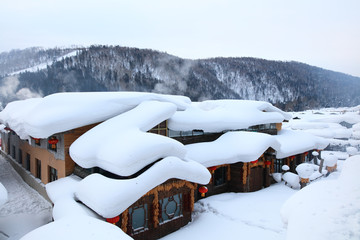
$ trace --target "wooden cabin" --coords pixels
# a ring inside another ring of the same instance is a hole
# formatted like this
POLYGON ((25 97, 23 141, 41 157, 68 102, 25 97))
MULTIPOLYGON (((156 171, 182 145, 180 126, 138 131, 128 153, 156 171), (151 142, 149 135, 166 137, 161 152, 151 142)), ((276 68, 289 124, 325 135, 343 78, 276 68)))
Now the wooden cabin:
MULTIPOLYGON (((263 188, 269 187, 272 182, 272 178, 270 174, 273 172, 274 160, 273 154, 274 150, 270 148, 258 159, 254 161, 248 162, 239 162, 231 164, 227 164, 210 167, 207 169, 211 172, 212 177, 210 181, 206 186, 207 190, 208 190, 205 196, 210 196, 222 193, 229 192, 250 192, 257 191, 263 188)), ((197 199, 201 199, 203 197, 198 189, 197 199)), ((198 188, 201 188, 200 184, 198 188)))
POLYGON ((133 204, 120 215, 107 221, 112 223, 118 226, 126 233, 136 240, 140 240, 157 239, 162 237, 179 229, 187 224, 191 221, 191 216, 194 206, 194 194, 197 184, 191 183, 183 180, 171 179, 155 188, 147 193, 141 198, 133 204))

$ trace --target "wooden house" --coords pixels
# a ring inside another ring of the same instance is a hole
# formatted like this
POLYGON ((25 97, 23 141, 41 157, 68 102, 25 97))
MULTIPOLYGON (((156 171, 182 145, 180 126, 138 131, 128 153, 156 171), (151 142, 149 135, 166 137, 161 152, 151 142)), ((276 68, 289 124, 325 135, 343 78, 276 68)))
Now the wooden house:
MULTIPOLYGON (((212 175, 210 183, 206 185, 207 191, 206 196, 227 192, 248 192, 260 190, 261 188, 270 186, 271 180, 270 172, 274 161, 275 150, 280 149, 280 145, 272 135, 261 133, 251 132, 233 131, 225 133, 215 141, 198 143, 186 145, 187 153, 185 158, 194 160, 207 167, 212 175)), ((200 198, 201 194, 197 194, 197 198, 200 198)), ((200 185, 199 187, 200 193, 202 190, 200 185)))

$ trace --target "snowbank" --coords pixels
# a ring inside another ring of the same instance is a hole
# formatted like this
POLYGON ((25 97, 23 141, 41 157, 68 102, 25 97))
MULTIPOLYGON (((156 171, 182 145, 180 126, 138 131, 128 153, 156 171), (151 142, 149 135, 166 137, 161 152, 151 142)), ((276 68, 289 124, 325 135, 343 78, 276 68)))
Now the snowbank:
POLYGON ((97 219, 85 216, 80 216, 74 217, 67 217, 54 222, 48 224, 36 229, 24 236, 21 240, 48 239, 56 240, 73 239, 99 240, 108 239, 128 240, 133 239, 125 234, 120 228, 116 226, 97 219))
POLYGON ((4 187, 2 183, 0 183, 0 207, 8 201, 8 194, 6 188, 4 187))
POLYGON ((169 129, 176 131, 183 131, 202 130, 206 132, 220 132, 226 130, 235 130, 246 129, 251 126, 262 124, 275 123, 280 123, 285 119, 290 119, 291 115, 280 110, 269 103, 260 101, 238 100, 211 100, 193 104, 184 111, 177 111, 169 121, 169 129))
POLYGON ((75 194, 77 198, 100 215, 106 218, 111 218, 120 214, 149 191, 169 179, 173 178, 186 180, 192 182, 203 184, 207 184, 210 180, 211 176, 208 170, 200 164, 193 161, 184 161, 175 157, 168 157, 156 163, 150 168, 136 178, 125 180, 117 180, 108 178, 98 174, 91 174, 80 182, 75 194))
POLYGON ((286 201, 281 210, 283 222, 287 224, 287 239, 296 240, 301 240, 305 239, 312 240, 333 239, 337 240, 356 239, 360 239, 360 211, 360 175, 358 174, 360 170, 360 156, 354 156, 347 159, 344 163, 342 171, 338 180, 330 180, 313 183, 299 191, 286 201))
POLYGON ((356 155, 358 152, 357 148, 353 147, 348 147, 347 146, 346 151, 349 155, 350 156, 356 155))
POLYGON ((317 149, 321 150, 327 147, 329 141, 320 137, 318 137, 302 131, 297 131, 285 129, 279 131, 278 134, 273 137, 279 142, 281 146, 279 150, 277 151, 276 156, 279 159, 299 154, 306 152, 310 150, 317 149))
POLYGON ((181 96, 164 95, 151 93, 129 92, 92 92, 74 93, 59 93, 50 95, 43 98, 38 98, 12 102, 8 104, 0 114, 0 122, 8 126, 18 134, 22 139, 26 139, 30 136, 37 138, 46 138, 56 133, 63 132, 83 126, 104 121, 108 119, 132 109, 142 102, 151 100, 165 102, 170 102, 176 105, 178 110, 183 110, 187 108, 191 102, 189 98, 181 96))
POLYGON ((198 143, 186 145, 186 159, 190 159, 198 162, 207 167, 215 166, 225 164, 230 164, 238 162, 248 162, 256 160, 270 147, 276 150, 280 148, 279 143, 270 135, 261 133, 249 132, 227 132, 213 142, 198 143))
POLYGON ((70 147, 70 156, 77 164, 85 168, 89 168, 97 166, 108 171, 121 176, 130 176, 157 160, 169 156, 175 156, 181 158, 185 157, 185 147, 179 142, 173 139, 160 135, 145 132, 167 119, 175 113, 177 107, 171 103, 148 101, 140 104, 132 110, 110 119, 98 125, 87 132, 77 139, 70 147))
POLYGON ((282 179, 286 182, 284 183, 292 188, 297 189, 301 188, 300 187, 300 179, 298 175, 291 172, 287 172, 283 174, 282 179))

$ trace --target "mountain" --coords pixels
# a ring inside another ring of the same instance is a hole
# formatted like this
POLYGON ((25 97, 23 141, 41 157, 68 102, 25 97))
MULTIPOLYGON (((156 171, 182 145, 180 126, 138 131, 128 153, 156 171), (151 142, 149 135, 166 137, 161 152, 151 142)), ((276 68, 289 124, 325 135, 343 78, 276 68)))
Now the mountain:
POLYGON ((0 101, 4 105, 10 101, 32 97, 42 96, 57 92, 70 91, 143 91, 183 95, 189 96, 193 101, 224 98, 237 99, 248 99, 269 101, 285 110, 300 110, 327 107, 353 106, 360 104, 360 78, 296 62, 285 62, 251 58, 218 58, 198 60, 184 59, 161 52, 147 49, 141 49, 116 46, 92 46, 88 48, 79 47, 62 49, 58 48, 45 50, 40 48, 33 48, 22 50, 16 50, 0 54, 0 101))

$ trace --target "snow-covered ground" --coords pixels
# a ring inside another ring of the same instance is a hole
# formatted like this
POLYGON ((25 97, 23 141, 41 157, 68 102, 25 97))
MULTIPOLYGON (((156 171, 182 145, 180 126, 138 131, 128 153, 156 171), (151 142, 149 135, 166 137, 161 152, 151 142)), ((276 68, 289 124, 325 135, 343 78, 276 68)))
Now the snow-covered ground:
MULTIPOLYGON (((248 193, 226 193, 213 196, 201 200, 195 204, 195 210, 193 216, 193 221, 183 228, 161 239, 164 240, 201 239, 215 240, 216 239, 260 239, 275 240, 287 239, 287 229, 281 218, 280 212, 285 202, 298 191, 285 186, 284 182, 281 182, 256 192, 248 193)), ((339 177, 342 167, 343 161, 338 161, 338 170, 327 177, 316 180, 311 183, 335 180, 339 177)), ((339 157, 345 154, 341 152, 324 152, 324 156, 332 153, 339 157)), ((346 239, 352 239, 351 237, 346 239)))
MULTIPOLYGON (((237 239, 241 238, 246 239, 286 239, 287 235, 287 229, 281 219, 280 211, 284 203, 292 196, 299 191, 285 186, 284 182, 281 182, 259 191, 250 193, 227 193, 218 195, 203 199, 195 204, 195 210, 193 216, 193 221, 183 228, 161 239, 164 240, 191 239, 237 239)), ((18 174, 12 169, 11 165, 2 158, 0 158, 0 181, 7 188, 9 195, 9 201, 0 208, 0 231, 6 233, 11 238, 7 238, 4 234, 0 234, 0 239, 18 239, 27 232, 40 226, 47 223, 51 218, 50 204, 46 201, 22 181, 18 174)), ((329 177, 316 180, 316 182, 323 182, 331 180, 336 180, 340 174, 343 162, 341 159, 338 163, 338 171, 331 174, 329 177)), ((346 153, 340 152, 325 152, 322 154, 327 155, 334 153, 340 159, 346 157, 346 153)))
POLYGON ((17 240, 30 231, 47 223, 52 220, 51 211, 51 204, 47 201, 34 190, 26 184, 8 162, 0 155, 0 181, 6 189, 8 194, 8 200, 4 205, 0 206, 0 240, 17 240))
POLYGON ((274 240, 285 239, 286 231, 280 217, 280 211, 282 204, 297 191, 285 186, 282 182, 259 191, 250 193, 228 193, 216 195, 201 200, 195 204, 195 208, 193 221, 183 228, 161 239, 164 240, 202 239, 261 239, 274 240))

